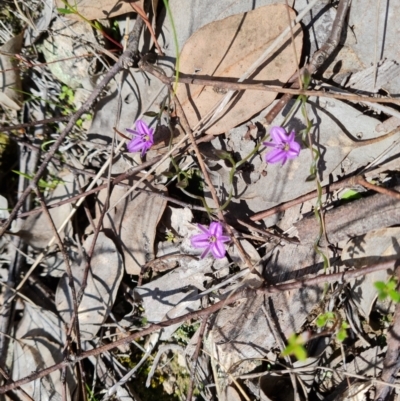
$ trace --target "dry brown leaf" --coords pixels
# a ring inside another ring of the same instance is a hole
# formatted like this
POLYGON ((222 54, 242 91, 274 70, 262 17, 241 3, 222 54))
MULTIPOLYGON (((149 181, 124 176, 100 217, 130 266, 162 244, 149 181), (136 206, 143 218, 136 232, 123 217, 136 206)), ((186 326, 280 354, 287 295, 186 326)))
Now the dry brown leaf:
POLYGON ((27 337, 43 337, 47 338, 51 341, 54 341, 61 345, 65 344, 66 338, 66 334, 64 324, 61 319, 52 312, 26 302, 24 309, 23 317, 22 318, 15 333, 15 338, 20 339, 27 337))
MULTIPOLYGON (((272 42, 288 25, 288 15, 286 6, 277 4, 261 7, 247 13, 239 14, 211 23, 203 27, 188 39, 183 48, 180 58, 181 72, 185 74, 198 74, 198 76, 210 76, 237 79, 251 66, 272 42)), ((267 106, 276 98, 277 94, 258 91, 239 92, 237 97, 231 100, 227 108, 228 112, 217 121, 207 132, 214 135, 223 133, 245 121, 267 106)), ((209 87, 194 85, 178 84, 177 95, 182 104, 185 113, 192 128, 226 94, 209 87)), ((285 83, 295 71, 298 63, 295 58, 289 39, 275 54, 260 67, 250 79, 267 83, 285 83)), ((301 55, 303 34, 299 25, 294 28, 297 57, 301 55)), ((293 10, 289 8, 290 18, 294 20, 295 14, 293 10)))
MULTIPOLYGON (((127 274, 139 275, 143 265, 154 258, 154 243, 157 225, 163 213, 167 203, 163 198, 146 193, 133 193, 117 205, 111 214, 109 213, 103 224, 104 229, 111 229, 116 237, 116 240, 122 251, 124 256, 125 268, 127 274)), ((111 195, 110 204, 113 205, 127 193, 127 188, 115 187, 111 195)), ((164 190, 163 186, 154 187, 154 189, 159 191, 164 190)), ((106 195, 103 191, 102 195, 106 195)))
MULTIPOLYGON (((89 20, 104 19, 113 17, 132 12, 134 11, 129 2, 118 0, 77 0, 74 2, 70 2, 70 4, 76 4, 78 12, 84 17, 89 20)), ((56 4, 58 8, 64 9, 66 4, 61 0, 56 0, 56 4)), ((75 14, 67 14, 66 16, 71 19, 78 20, 82 20, 82 18, 75 14)), ((133 1, 139 4, 143 7, 143 0, 130 0, 131 3, 133 1)))
MULTIPOLYGON (((40 249, 46 247, 48 243, 54 235, 54 231, 49 223, 48 217, 43 213, 32 215, 23 220, 21 227, 15 234, 20 236, 26 243, 36 249, 40 249)), ((64 181, 58 185, 55 190, 50 192, 46 199, 46 203, 49 204, 64 200, 78 193, 77 185, 73 175, 64 171, 59 174, 58 178, 64 181)), ((72 209, 72 205, 68 203, 53 209, 49 209, 50 214, 56 227, 60 227, 69 214, 72 209)), ((60 233, 61 240, 62 239, 70 234, 72 229, 70 221, 60 233)))
MULTIPOLYGON (((114 303, 123 274, 122 258, 116 248, 114 242, 101 232, 98 237, 96 243, 93 256, 91 260, 91 268, 88 275, 87 284, 83 297, 78 309, 81 338, 89 341, 96 334, 107 317, 114 303)), ((60 281, 56 293, 56 307, 65 322, 69 322, 72 312, 72 298, 66 274, 60 281)), ((76 290, 78 291, 82 282, 85 263, 79 263, 72 266, 72 271, 74 278, 76 290)), ((93 234, 85 240, 84 247, 87 253, 91 246, 93 239, 93 234)))
POLYGON ((21 83, 17 60, 15 56, 16 54, 20 53, 23 39, 23 32, 12 38, 0 47, 0 103, 9 108, 15 110, 20 110, 20 104, 22 100, 21 87, 21 83))
MULTIPOLYGON (((22 340, 14 340, 12 380, 17 380, 27 376, 35 372, 60 362, 64 359, 63 353, 60 345, 55 343, 44 337, 35 336, 31 338, 25 338, 22 340)), ((62 371, 55 371, 44 377, 30 382, 21 386, 24 391, 35 400, 62 400, 64 381, 62 371)), ((76 385, 72 372, 72 368, 67 366, 66 381, 67 399, 70 399, 76 385)))

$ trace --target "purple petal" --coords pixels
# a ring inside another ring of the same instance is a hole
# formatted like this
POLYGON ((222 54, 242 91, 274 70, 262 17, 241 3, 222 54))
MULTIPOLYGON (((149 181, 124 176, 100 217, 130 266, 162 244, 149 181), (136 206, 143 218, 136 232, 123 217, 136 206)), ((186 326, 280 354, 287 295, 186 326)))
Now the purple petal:
POLYGON ((280 162, 281 160, 285 160, 286 158, 286 153, 284 150, 280 149, 273 149, 273 150, 269 152, 266 156, 266 162, 271 163, 271 164, 280 162))
POLYGON ((290 158, 294 158, 298 157, 300 150, 300 145, 299 148, 295 147, 294 148, 292 147, 285 153, 287 153, 287 157, 290 158))
POLYGON ((135 138, 128 142, 127 147, 128 151, 132 153, 133 152, 137 152, 142 150, 144 145, 144 143, 141 138, 135 138))
POLYGON ((219 241, 223 243, 225 242, 229 242, 231 240, 229 236, 225 236, 223 235, 219 237, 218 240, 219 241))
POLYGON ((191 243, 193 247, 198 248, 203 248, 209 246, 210 243, 208 234, 199 234, 191 237, 191 243))
POLYGON ((287 136, 286 130, 284 128, 277 126, 279 127, 272 127, 270 131, 270 133, 271 137, 276 144, 280 144, 287 141, 288 137, 287 136))
POLYGON ((141 134, 135 130, 127 128, 126 131, 135 137, 142 137, 142 134, 141 134))
POLYGON ((294 142, 295 136, 295 132, 296 131, 292 130, 289 135, 287 139, 288 142, 290 143, 294 142))
POLYGON ((218 239, 222 234, 223 229, 221 223, 217 222, 212 222, 210 225, 209 231, 211 235, 215 236, 218 239))
POLYGON ((285 152, 283 158, 282 163, 282 167, 286 162, 288 158, 287 153, 288 152, 285 152))
POLYGON ((220 259, 224 257, 226 252, 224 246, 222 242, 216 241, 211 248, 211 251, 214 257, 218 259, 220 259))
POLYGON ((263 142, 263 143, 264 146, 275 147, 273 148, 277 147, 277 144, 273 142, 263 142))
POLYGON ((142 135, 146 135, 148 130, 148 127, 146 123, 142 120, 137 120, 135 124, 135 125, 137 132, 141 134, 142 135))
POLYGON ((205 249, 201 255, 201 259, 205 258, 212 249, 212 245, 214 244, 209 243, 207 248, 205 249))
POLYGON ((202 225, 200 224, 197 225, 199 229, 205 233, 205 234, 210 235, 210 233, 209 229, 208 229, 202 225))

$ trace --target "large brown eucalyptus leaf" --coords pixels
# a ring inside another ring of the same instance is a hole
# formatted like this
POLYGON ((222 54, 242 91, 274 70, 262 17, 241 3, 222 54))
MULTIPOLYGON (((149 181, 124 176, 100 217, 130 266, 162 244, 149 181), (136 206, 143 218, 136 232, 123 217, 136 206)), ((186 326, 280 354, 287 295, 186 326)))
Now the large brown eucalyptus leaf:
MULTIPOLYGON (((200 77, 211 76, 222 78, 226 80, 236 81, 262 54, 288 25, 288 11, 285 5, 276 4, 258 8, 253 11, 232 16, 209 24, 203 27, 188 39, 183 48, 180 58, 180 69, 183 74, 196 74, 200 77)), ((206 132, 213 134, 221 134, 245 121, 267 106, 276 98, 277 94, 271 92, 255 91, 242 91, 227 105, 225 114, 206 132)), ((192 128, 219 101, 225 96, 224 91, 198 85, 178 84, 177 95, 192 128)), ((290 38, 253 74, 247 82, 255 81, 271 84, 281 84, 286 82, 295 71, 298 63, 294 54, 290 38)), ((299 25, 294 28, 295 43, 297 58, 301 55, 303 34, 299 25)), ((294 11, 289 8, 290 19, 294 19, 295 15, 294 11)))

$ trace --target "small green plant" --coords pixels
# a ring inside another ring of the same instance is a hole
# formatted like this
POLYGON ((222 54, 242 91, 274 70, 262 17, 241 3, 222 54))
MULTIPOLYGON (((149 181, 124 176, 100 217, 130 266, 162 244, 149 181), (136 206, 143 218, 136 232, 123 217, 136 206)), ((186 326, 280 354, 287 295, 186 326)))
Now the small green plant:
POLYGON ((348 189, 341 195, 341 199, 347 201, 351 201, 356 200, 362 198, 362 195, 357 191, 352 189, 348 189))
MULTIPOLYGON (((52 176, 50 181, 49 182, 43 179, 40 179, 38 183, 39 190, 44 191, 42 190, 48 189, 53 190, 58 186, 56 185, 62 184, 65 182, 64 181, 53 176, 52 176)), ((34 175, 30 175, 16 170, 12 170, 14 173, 24 177, 29 180, 33 180, 34 175)))
POLYGON ((327 326, 327 328, 332 330, 336 330, 336 337, 337 341, 342 342, 347 338, 347 330, 349 326, 347 322, 338 318, 334 312, 327 312, 318 316, 315 322, 317 326, 321 328, 327 326))
POLYGON ((347 330, 350 326, 349 325, 346 321, 342 321, 341 325, 337 333, 336 337, 339 342, 343 342, 347 337, 347 330))
POLYGON ((59 95, 60 100, 65 100, 69 105, 73 106, 74 98, 74 93, 72 89, 67 86, 63 85, 62 87, 60 97, 59 95))
POLYGON ((173 232, 172 231, 167 229, 166 232, 165 237, 167 242, 172 243, 174 243, 176 239, 176 238, 173 232))
POLYGON ((374 283, 374 285, 378 292, 378 296, 379 300, 384 300, 388 297, 393 301, 399 304, 400 300, 400 293, 396 290, 397 284, 398 284, 396 279, 392 278, 387 282, 388 283, 378 281, 374 283))
POLYGON ((88 398, 87 396, 88 401, 98 401, 98 400, 95 395, 94 393, 86 383, 85 384, 86 390, 88 394, 88 398))
POLYGON ((307 359, 307 352, 304 346, 305 340, 304 342, 304 338, 300 335, 294 333, 289 337, 288 342, 288 344, 282 353, 282 356, 286 356, 293 355, 300 361, 303 361, 307 359))

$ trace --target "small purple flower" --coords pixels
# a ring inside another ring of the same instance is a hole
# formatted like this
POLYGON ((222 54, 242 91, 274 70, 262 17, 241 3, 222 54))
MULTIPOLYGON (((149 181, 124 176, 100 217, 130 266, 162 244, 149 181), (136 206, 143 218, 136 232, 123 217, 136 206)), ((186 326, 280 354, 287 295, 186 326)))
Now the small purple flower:
POLYGON ((270 133, 273 142, 264 142, 263 145, 275 148, 266 155, 266 162, 271 163, 276 163, 282 161, 282 165, 286 164, 287 159, 293 159, 299 156, 300 150, 300 144, 295 141, 295 131, 293 131, 288 135, 285 129, 281 127, 272 127, 270 133))
POLYGON ((198 227, 203 233, 191 237, 191 243, 193 247, 198 248, 205 248, 201 256, 202 259, 211 252, 215 258, 220 259, 224 257, 226 252, 223 243, 230 241, 229 237, 223 235, 223 228, 220 222, 211 222, 209 229, 199 224, 198 227))
POLYGON ((129 133, 133 135, 133 137, 127 145, 127 148, 130 153, 141 151, 142 158, 146 152, 150 149, 154 142, 153 137, 154 130, 148 127, 148 125, 142 120, 136 120, 136 130, 126 129, 129 133))

